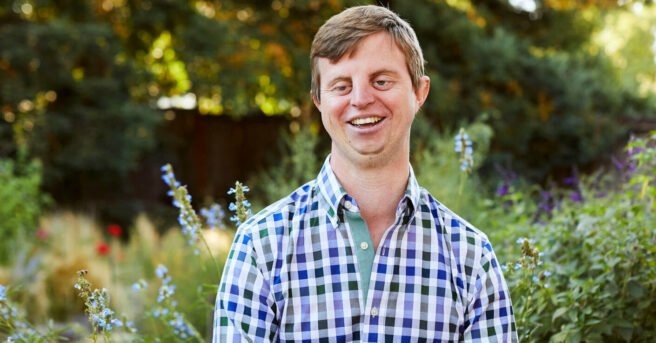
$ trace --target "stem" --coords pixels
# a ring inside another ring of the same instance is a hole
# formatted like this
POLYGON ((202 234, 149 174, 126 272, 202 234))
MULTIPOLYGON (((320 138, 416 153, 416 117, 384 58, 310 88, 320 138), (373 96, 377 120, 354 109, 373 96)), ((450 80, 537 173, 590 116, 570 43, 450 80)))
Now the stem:
MULTIPOLYGON (((217 261, 212 252, 209 245, 206 240, 203 233, 201 231, 199 235, 199 236, 204 244, 207 251, 216 269, 217 275, 220 279, 221 275, 220 268, 217 261)), ((205 265, 201 263, 203 266, 205 265)))
POLYGON ((459 208, 460 203, 462 199, 462 193, 464 189, 465 182, 467 178, 466 171, 465 171, 461 173, 459 178, 460 180, 459 184, 458 193, 457 199, 455 205, 455 210, 458 210, 459 208))

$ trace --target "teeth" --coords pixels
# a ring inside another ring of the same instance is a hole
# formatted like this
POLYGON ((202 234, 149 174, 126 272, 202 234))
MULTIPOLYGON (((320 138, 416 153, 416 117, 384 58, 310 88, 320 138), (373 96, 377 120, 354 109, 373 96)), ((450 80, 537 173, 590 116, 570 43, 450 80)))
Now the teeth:
POLYGON ((355 125, 359 125, 375 123, 376 123, 383 119, 381 117, 377 117, 373 116, 371 117, 355 119, 350 122, 355 125))

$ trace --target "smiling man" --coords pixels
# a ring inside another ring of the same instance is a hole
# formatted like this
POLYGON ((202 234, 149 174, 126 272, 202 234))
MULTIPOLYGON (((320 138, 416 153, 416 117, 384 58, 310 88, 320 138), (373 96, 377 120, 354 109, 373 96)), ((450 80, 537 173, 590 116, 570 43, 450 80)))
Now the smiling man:
POLYGON ((422 51, 411 27, 390 10, 375 6, 361 6, 348 9, 333 17, 320 28, 314 39, 311 53, 312 77, 311 94, 333 143, 330 152, 317 178, 251 218, 239 228, 225 267, 216 302, 214 332, 214 342, 293 342, 454 342, 516 342, 517 338, 512 308, 506 283, 487 237, 441 204, 418 185, 409 162, 410 129, 415 115, 427 97, 430 81, 424 74, 422 51))

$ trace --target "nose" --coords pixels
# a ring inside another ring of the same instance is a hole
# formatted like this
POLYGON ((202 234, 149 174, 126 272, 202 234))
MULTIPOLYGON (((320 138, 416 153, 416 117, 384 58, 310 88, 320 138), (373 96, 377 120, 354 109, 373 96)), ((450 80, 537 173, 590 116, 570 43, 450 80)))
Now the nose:
POLYGON ((351 93, 351 105, 357 108, 362 108, 374 102, 373 88, 372 90, 370 85, 366 82, 360 82, 357 84, 353 83, 351 93))

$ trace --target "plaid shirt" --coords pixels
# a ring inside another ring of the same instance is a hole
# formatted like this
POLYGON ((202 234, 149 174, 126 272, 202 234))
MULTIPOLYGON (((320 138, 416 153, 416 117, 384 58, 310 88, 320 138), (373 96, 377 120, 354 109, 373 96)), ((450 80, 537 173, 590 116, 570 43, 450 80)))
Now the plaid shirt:
POLYGON ((225 266, 216 301, 213 342, 429 342, 465 341, 478 342, 518 342, 509 292, 487 236, 456 215, 436 200, 424 189, 419 187, 411 168, 407 189, 397 208, 395 222, 385 233, 377 249, 372 270, 367 302, 363 303, 360 287, 361 281, 354 249, 358 249, 344 220, 344 211, 359 211, 355 200, 345 193, 331 169, 328 158, 316 180, 304 185, 287 197, 266 208, 239 227, 225 266))

